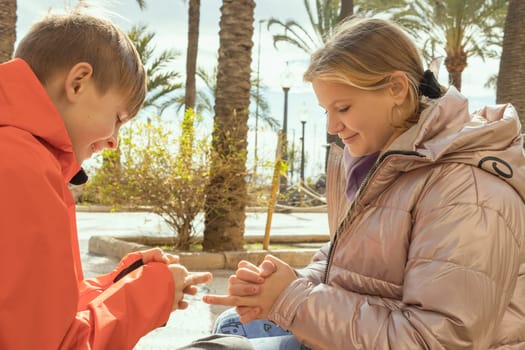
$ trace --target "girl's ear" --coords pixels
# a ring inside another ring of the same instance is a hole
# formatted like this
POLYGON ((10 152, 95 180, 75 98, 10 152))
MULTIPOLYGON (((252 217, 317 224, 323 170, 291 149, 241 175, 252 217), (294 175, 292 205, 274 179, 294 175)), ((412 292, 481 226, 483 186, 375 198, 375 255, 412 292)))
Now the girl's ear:
POLYGON ((390 91, 391 96, 394 100, 394 103, 398 106, 403 105, 407 97, 409 89, 409 81, 407 75, 403 72, 399 71, 395 71, 391 76, 390 81, 391 82, 390 91))
POLYGON ((93 72, 93 68, 89 63, 85 62, 81 62, 74 65, 69 71, 66 76, 65 83, 65 88, 66 96, 69 101, 75 101, 87 88, 88 84, 92 83, 93 72))

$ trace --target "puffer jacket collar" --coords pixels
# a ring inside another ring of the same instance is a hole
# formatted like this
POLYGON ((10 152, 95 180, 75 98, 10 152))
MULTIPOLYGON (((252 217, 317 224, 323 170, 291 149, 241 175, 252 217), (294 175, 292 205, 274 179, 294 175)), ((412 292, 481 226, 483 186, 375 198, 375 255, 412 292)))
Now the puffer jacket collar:
POLYGON ((81 169, 74 155, 71 141, 66 129, 62 118, 43 87, 27 63, 20 59, 15 59, 0 65, 0 127, 9 126, 29 132, 33 135, 52 152, 60 164, 64 178, 67 182, 81 169))
POLYGON ((520 123, 516 111, 511 104, 486 107, 470 116, 468 112, 468 101, 452 86, 443 97, 437 100, 421 114, 419 123, 400 136, 383 153, 378 161, 387 171, 375 172, 373 181, 369 181, 369 188, 363 202, 365 202, 391 183, 399 174, 436 163, 463 163, 480 168, 496 176, 510 184, 520 195, 525 203, 525 162, 520 123))

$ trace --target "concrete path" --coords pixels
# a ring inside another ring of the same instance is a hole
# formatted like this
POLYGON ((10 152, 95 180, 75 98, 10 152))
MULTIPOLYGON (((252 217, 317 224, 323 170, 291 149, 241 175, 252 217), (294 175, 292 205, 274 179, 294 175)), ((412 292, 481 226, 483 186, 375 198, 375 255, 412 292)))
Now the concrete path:
MULTIPOLYGON (((110 235, 114 236, 137 235, 170 235, 169 229, 158 216, 148 213, 129 213, 117 212, 113 213, 77 212, 77 219, 82 262, 86 277, 91 277, 111 271, 118 263, 117 259, 88 254, 88 242, 90 237, 94 235, 110 235)), ((135 348, 139 350, 156 349, 175 349, 180 346, 188 344, 193 340, 209 334, 217 315, 224 311, 223 307, 210 306, 199 301, 204 293, 224 293, 226 289, 228 276, 234 272, 233 270, 213 270, 214 279, 209 285, 201 287, 197 295, 188 299, 191 305, 187 310, 173 312, 166 326, 153 331, 141 339, 135 348)), ((328 226, 326 213, 275 213, 272 222, 271 235, 283 235, 324 234, 328 233, 328 226)), ((246 223, 246 236, 264 234, 266 219, 266 213, 248 213, 246 223)))

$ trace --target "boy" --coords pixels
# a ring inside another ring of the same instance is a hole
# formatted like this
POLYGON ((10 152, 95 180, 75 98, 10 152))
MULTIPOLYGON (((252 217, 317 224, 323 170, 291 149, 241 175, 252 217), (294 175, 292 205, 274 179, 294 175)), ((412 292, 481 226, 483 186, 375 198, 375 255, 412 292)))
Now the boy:
POLYGON ((3 249, 0 259, 0 273, 2 280, 0 291, 0 349, 106 349, 130 349, 146 333, 166 323, 172 310, 187 308, 183 293, 196 293, 195 284, 209 282, 211 273, 188 273, 175 256, 164 255, 159 248, 127 255, 112 273, 88 281, 83 278, 76 232, 75 205, 66 184, 81 172, 80 164, 94 153, 104 149, 116 147, 119 128, 137 114, 146 95, 145 70, 133 45, 124 33, 107 21, 79 14, 50 16, 35 25, 21 41, 15 53, 15 59, 0 66, 0 245, 3 249))

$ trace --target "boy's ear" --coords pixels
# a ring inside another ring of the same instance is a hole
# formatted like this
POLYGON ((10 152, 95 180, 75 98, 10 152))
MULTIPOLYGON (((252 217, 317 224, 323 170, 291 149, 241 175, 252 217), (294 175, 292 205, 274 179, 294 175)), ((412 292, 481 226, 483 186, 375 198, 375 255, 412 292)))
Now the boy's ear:
POLYGON ((73 101, 77 98, 76 97, 83 93, 92 79, 93 73, 93 68, 89 63, 85 62, 81 62, 74 65, 69 71, 66 76, 65 83, 65 90, 68 100, 73 101))
POLYGON ((401 106, 405 101, 407 97, 409 89, 409 83, 407 75, 403 72, 399 71, 395 71, 391 76, 390 81, 391 84, 390 89, 390 93, 396 105, 401 106))

